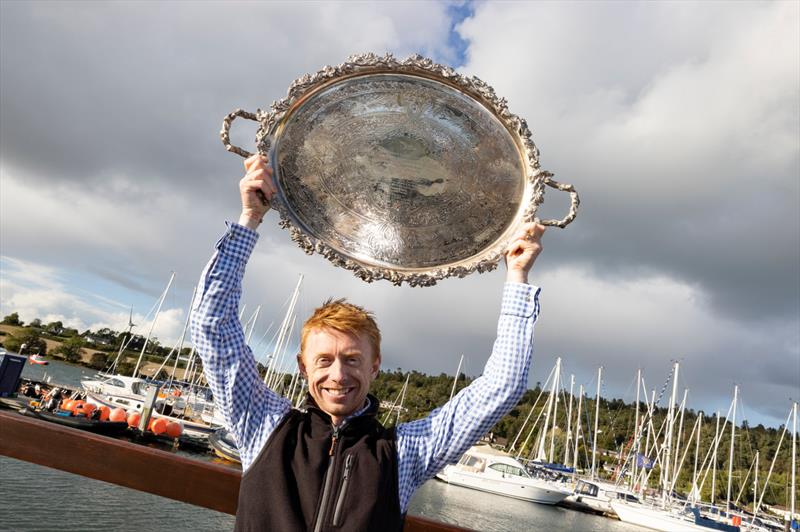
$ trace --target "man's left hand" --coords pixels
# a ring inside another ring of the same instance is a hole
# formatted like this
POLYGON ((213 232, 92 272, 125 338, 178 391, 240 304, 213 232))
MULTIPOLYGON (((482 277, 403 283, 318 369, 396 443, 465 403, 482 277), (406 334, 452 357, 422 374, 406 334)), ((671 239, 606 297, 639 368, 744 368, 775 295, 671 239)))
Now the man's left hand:
POLYGON ((547 228, 543 225, 531 222, 523 225, 509 245, 504 256, 507 268, 507 282, 528 283, 528 274, 542 249, 541 238, 547 228))

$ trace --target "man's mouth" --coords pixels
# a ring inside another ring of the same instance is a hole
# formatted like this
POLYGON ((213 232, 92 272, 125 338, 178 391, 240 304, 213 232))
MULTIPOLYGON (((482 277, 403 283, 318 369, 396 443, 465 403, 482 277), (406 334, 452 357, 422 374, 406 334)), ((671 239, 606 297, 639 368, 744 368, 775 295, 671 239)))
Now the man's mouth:
POLYGON ((325 393, 333 398, 340 398, 345 397, 354 390, 354 387, 340 387, 334 388, 328 387, 324 387, 323 390, 325 393))

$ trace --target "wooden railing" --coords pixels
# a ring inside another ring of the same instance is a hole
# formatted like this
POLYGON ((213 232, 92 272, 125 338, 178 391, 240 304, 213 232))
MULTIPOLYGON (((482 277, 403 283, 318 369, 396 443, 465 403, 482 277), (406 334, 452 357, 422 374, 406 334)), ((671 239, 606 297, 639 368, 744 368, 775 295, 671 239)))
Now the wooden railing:
MULTIPOLYGON (((0 454, 13 458, 146 492, 191 504, 230 514, 236 513, 241 473, 235 469, 178 456, 171 453, 62 426, 36 419, 24 417, 12 411, 0 411, 0 454)), ((405 532, 454 532, 466 529, 416 516, 408 515, 405 522, 405 532)))

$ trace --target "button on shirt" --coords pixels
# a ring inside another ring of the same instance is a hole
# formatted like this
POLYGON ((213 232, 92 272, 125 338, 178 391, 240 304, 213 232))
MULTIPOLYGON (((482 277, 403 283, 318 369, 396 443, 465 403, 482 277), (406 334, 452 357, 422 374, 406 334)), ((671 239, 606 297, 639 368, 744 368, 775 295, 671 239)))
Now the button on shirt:
MULTIPOLYGON (((538 288, 525 284, 505 283, 496 338, 492 353, 481 375, 444 405, 422 419, 397 425, 398 476, 401 512, 405 513, 414 491, 448 464, 453 463, 496 424, 521 398, 526 389, 532 354, 534 324, 539 314, 538 288)), ((216 243, 216 251, 201 276, 198 297, 192 313, 192 339, 202 360, 206 378, 229 431, 236 437, 244 471, 252 464, 272 432, 292 407, 288 399, 278 395, 264 384, 258 373, 254 356, 247 345, 238 315, 242 280, 249 257, 258 239, 257 232, 229 222, 227 233, 216 243)))

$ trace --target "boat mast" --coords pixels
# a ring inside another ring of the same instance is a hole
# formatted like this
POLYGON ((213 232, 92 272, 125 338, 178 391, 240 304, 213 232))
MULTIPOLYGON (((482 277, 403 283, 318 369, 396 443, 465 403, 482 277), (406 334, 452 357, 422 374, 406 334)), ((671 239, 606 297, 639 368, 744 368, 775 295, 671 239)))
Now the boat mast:
POLYGON ((544 461, 547 459, 545 451, 545 445, 550 418, 555 398, 556 384, 558 380, 558 374, 560 366, 560 358, 558 358, 555 366, 553 379, 551 383, 551 388, 549 394, 547 405, 547 409, 537 452, 536 460, 540 461, 544 461))
MULTIPOLYGON (((194 285, 193 291, 187 316, 181 335, 176 354, 176 358, 170 378, 170 386, 174 380, 185 338, 188 329, 197 292, 197 285, 194 285)), ((184 371, 184 380, 186 380, 186 371, 184 371)), ((187 359, 187 370, 188 368, 188 357, 187 359)))
POLYGON ((564 465, 568 467, 569 461, 570 449, 570 445, 572 441, 571 432, 571 426, 572 406, 573 402, 574 378, 574 374, 571 374, 570 383, 569 402, 568 406, 567 421, 567 429, 565 443, 565 452, 564 465))
POLYGON ((303 275, 300 274, 298 282, 295 288, 281 326, 280 330, 273 354, 264 377, 264 383, 271 387, 271 383, 273 379, 273 373, 276 369, 278 355, 281 353, 286 333, 291 323, 295 305, 298 297, 300 288, 303 280, 303 275))
POLYGON ((561 387, 560 383, 561 363, 561 358, 557 358, 557 365, 553 399, 554 403, 553 418, 553 422, 548 460, 549 463, 554 463, 554 443, 557 419, 558 395, 561 387))
POLYGON ((409 379, 410 377, 410 372, 407 376, 401 395, 396 417, 395 426, 399 425, 401 415, 405 397, 407 392, 409 379))
POLYGON ((719 410, 716 413, 716 424, 714 444, 714 449, 712 461, 712 484, 710 501, 713 507, 715 503, 715 490, 717 458, 717 454, 719 439, 719 410))
POLYGON ((732 471, 734 456, 735 433, 736 421, 736 406, 738 395, 738 385, 734 385, 733 411, 732 416, 731 433, 730 452, 729 457, 726 502, 726 512, 730 512, 730 497, 732 482, 732 471))
MULTIPOLYGON (((654 436, 654 431, 652 422, 655 408, 655 387, 651 392, 651 396, 649 404, 646 404, 648 411, 647 437, 644 449, 646 457, 649 456, 650 450, 650 444, 651 436, 654 436)), ((643 481, 649 479, 649 475, 645 477, 645 471, 643 468, 642 473, 642 481, 639 482, 639 491, 641 495, 644 491, 645 485, 643 481)), ((643 379, 642 381, 642 386, 645 390, 646 394, 646 386, 643 379)))
POLYGON ((113 363, 108 370, 107 374, 114 374, 116 370, 118 362, 125 348, 129 345, 132 338, 132 334, 131 333, 132 329, 135 325, 132 321, 132 316, 133 306, 131 306, 129 316, 128 328, 127 331, 126 336, 124 336, 121 343, 116 357, 113 363))
POLYGON ((671 485, 676 483, 679 470, 679 460, 681 439, 683 435, 683 429, 684 415, 688 392, 688 389, 685 388, 683 398, 679 409, 680 413, 679 428, 678 426, 677 438, 675 444, 675 457, 671 485))
POLYGON ((249 346, 251 339, 252 335, 256 325, 259 314, 261 309, 261 305, 258 305, 252 318, 251 319, 251 326, 246 339, 246 342, 249 346))
POLYGON ((576 422, 576 426, 574 442, 574 447, 573 470, 577 473, 578 458, 579 454, 578 452, 578 448, 581 430, 581 417, 582 401, 584 394, 584 389, 582 383, 579 387, 579 400, 577 409, 576 422))
MULTIPOLYGON (((795 449, 796 439, 797 403, 795 402, 789 412, 780 437, 765 481, 764 486, 758 499, 758 503, 754 506, 753 515, 750 522, 753 523, 758 515, 765 494, 769 485, 769 481, 779 454, 784 437, 788 429, 789 420, 794 416, 793 450, 795 449)), ((792 476, 792 485, 791 508, 794 512, 794 499, 795 481, 794 474, 792 476)), ((793 453, 792 470, 793 474, 795 470, 795 458, 793 453)), ((794 514, 789 518, 794 520, 794 514)))
POLYGON ((594 432, 593 438, 592 453, 591 476, 591 480, 594 480, 596 476, 596 457, 597 441, 599 418, 600 391, 602 374, 602 365, 598 369, 597 385, 595 407, 594 432))
POLYGON ((756 450, 755 462, 754 481, 754 485, 753 489, 754 493, 754 503, 758 493, 758 479, 759 457, 759 450, 756 450))
POLYGON ((630 488, 632 489, 635 484, 640 443, 639 420, 639 408, 641 384, 641 368, 637 368, 636 387, 635 417, 634 428, 634 446, 633 450, 634 458, 632 466, 630 488))
POLYGON ((676 397, 679 372, 679 363, 675 362, 673 368, 673 383, 671 396, 669 405, 667 421, 667 429, 665 445, 665 456, 661 466, 662 488, 662 501, 665 506, 671 495, 667 491, 669 487, 669 472, 671 461, 672 436, 674 421, 674 409, 676 397))
POLYGON ((160 299, 156 312, 152 321, 147 335, 132 375, 135 379, 138 375, 139 368, 151 335, 170 287, 175 277, 175 272, 171 272, 171 275, 167 285, 160 299))
POLYGON ((461 370, 462 364, 464 359, 464 355, 462 354, 460 358, 456 373, 451 391, 450 397, 449 400, 453 400, 452 399, 455 393, 457 383, 461 370))
POLYGON ((698 431, 696 437, 696 447, 694 459, 694 469, 692 479, 692 490, 694 494, 694 500, 699 501, 700 497, 699 491, 697 487, 697 468, 700 449, 700 437, 702 424, 703 414, 701 410, 698 414, 698 431))
POLYGON ((791 518, 792 522, 795 518, 796 479, 796 456, 797 434, 797 402, 793 402, 793 422, 792 445, 792 456, 791 489, 791 501, 790 505, 791 509, 791 518))

